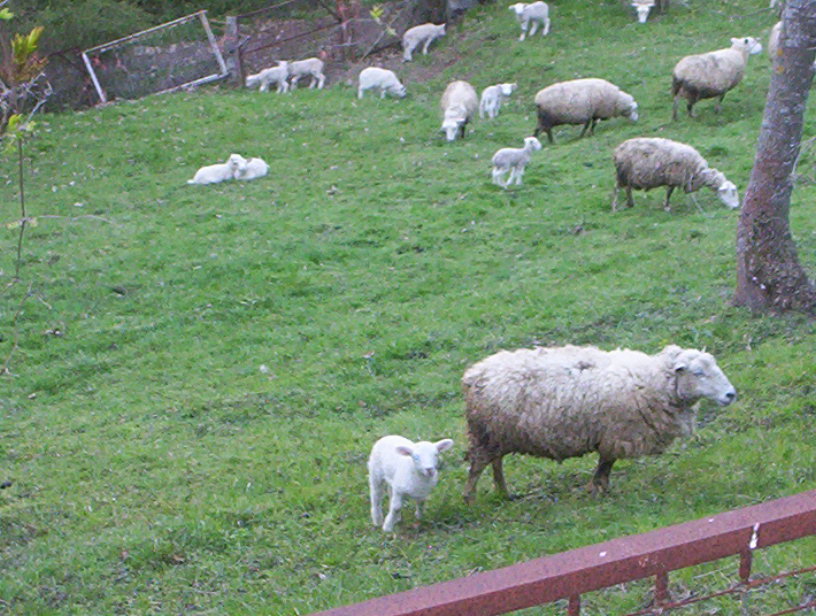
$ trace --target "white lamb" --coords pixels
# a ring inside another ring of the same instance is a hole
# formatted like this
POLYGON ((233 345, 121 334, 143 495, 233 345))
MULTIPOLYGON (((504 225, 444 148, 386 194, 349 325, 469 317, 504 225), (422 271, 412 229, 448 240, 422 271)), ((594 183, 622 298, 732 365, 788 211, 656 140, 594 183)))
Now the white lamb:
POLYGON ((416 517, 420 520, 425 502, 438 481, 438 454, 452 447, 453 443, 452 439, 444 439, 433 443, 426 441, 414 443, 408 439, 397 435, 389 435, 378 440, 373 446, 368 462, 371 510, 371 520, 376 527, 381 525, 384 531, 391 532, 399 520, 403 497, 411 497, 416 503, 416 517), (390 496, 389 511, 383 522, 381 502, 384 493, 383 484, 388 484, 390 496))
POLYGON ((188 184, 207 184, 223 182, 224 181, 234 179, 247 168, 247 160, 240 155, 232 153, 226 162, 202 167, 196 173, 193 178, 187 181, 188 184))
POLYGON ((493 183, 505 188, 515 180, 516 185, 521 185, 524 172, 526 166, 529 162, 533 151, 537 151, 542 149, 542 145, 537 138, 531 136, 524 139, 524 148, 502 148, 495 153, 492 159, 493 168, 492 173, 492 177, 493 183), (509 172, 510 174, 506 182, 502 181, 502 176, 509 172))
POLYGON ((251 88, 260 84, 259 91, 263 92, 268 91, 271 84, 276 84, 278 93, 286 93, 288 89, 289 62, 281 60, 277 66, 264 69, 258 73, 253 75, 249 75, 246 79, 246 87, 251 88))
POLYGON ((307 59, 291 62, 288 67, 291 89, 295 89, 299 80, 303 77, 307 76, 311 77, 309 87, 311 89, 315 88, 322 89, 325 82, 325 76, 323 72, 324 66, 324 62, 315 56, 307 59))
POLYGON ((517 83, 504 83, 489 86, 483 90, 480 100, 479 113, 481 119, 487 115, 492 119, 497 116, 504 99, 508 97, 517 89, 517 83))
POLYGON ((367 67, 361 71, 359 75, 358 98, 362 100, 364 91, 371 89, 379 89, 380 93, 380 98, 384 98, 386 93, 401 98, 406 97, 406 90, 393 71, 377 67, 367 67))
POLYGON ((441 106, 443 113, 443 123, 440 130, 445 132, 447 141, 453 141, 458 137, 464 138, 466 126, 476 113, 479 104, 476 92, 472 85, 465 81, 453 81, 447 86, 441 99, 441 106))
POLYGON ((248 160, 244 168, 238 171, 234 179, 243 180, 253 180, 264 176, 268 173, 269 165, 261 158, 254 157, 248 160))
POLYGON ((631 6, 635 9, 639 23, 646 23, 649 14, 651 10, 655 5, 655 0, 631 0, 631 6))
POLYGON ((403 34, 402 43, 404 52, 403 56, 403 60, 407 62, 412 60, 412 53, 419 45, 424 43, 422 52, 426 55, 429 47, 432 42, 446 34, 446 24, 437 25, 432 23, 427 23, 410 28, 403 34))
POLYGON ((549 33, 550 27, 549 11, 548 6, 544 1, 537 1, 529 4, 521 3, 514 4, 509 7, 515 14, 521 28, 521 33, 519 40, 524 41, 526 37, 528 29, 532 23, 529 34, 533 36, 540 25, 542 28, 541 36, 545 36, 549 33))

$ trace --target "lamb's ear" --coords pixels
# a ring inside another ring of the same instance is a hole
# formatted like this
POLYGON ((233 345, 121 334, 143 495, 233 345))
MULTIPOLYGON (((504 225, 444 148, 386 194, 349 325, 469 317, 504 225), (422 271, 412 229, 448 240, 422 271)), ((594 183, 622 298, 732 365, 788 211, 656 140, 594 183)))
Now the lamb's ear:
POLYGON ((442 452, 452 447, 455 442, 451 439, 443 439, 435 443, 435 446, 438 452, 442 452))
POLYGON ((413 451, 410 447, 404 446, 397 446, 396 449, 397 453, 401 455, 407 456, 411 456, 413 455, 413 451))

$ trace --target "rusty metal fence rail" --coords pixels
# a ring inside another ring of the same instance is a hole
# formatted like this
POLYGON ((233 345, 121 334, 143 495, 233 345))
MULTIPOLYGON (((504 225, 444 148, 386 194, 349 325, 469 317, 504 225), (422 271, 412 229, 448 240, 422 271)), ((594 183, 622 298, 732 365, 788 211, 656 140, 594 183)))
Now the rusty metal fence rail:
MULTIPOLYGON (((655 577, 654 605, 636 614, 662 614, 671 609, 696 601, 732 592, 740 592, 785 577, 816 570, 810 567, 762 579, 751 579, 752 556, 755 550, 816 534, 816 489, 792 496, 719 514, 701 519, 581 548, 470 576, 415 589, 317 613, 311 616, 492 616, 566 599, 568 616, 579 616, 581 608, 581 595, 619 584, 655 577), (672 601, 668 591, 669 572, 729 557, 739 556, 739 583, 719 593, 684 601, 672 601)), ((778 612, 774 616, 807 610, 816 607, 816 600, 778 612)))

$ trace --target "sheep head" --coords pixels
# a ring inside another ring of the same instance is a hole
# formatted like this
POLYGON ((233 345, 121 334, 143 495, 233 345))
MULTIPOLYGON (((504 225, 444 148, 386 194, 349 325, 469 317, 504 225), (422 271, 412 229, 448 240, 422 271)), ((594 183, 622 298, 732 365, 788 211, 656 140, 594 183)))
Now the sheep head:
POLYGON ((524 147, 529 151, 538 151, 542 149, 542 145, 538 139, 534 136, 529 136, 524 139, 524 147))
POLYGON ((739 202, 738 190, 735 184, 727 180, 725 180, 719 187, 717 190, 718 197, 725 205, 731 209, 735 209, 739 207, 740 203, 739 202))
POLYGON ((413 463, 415 472, 419 475, 427 478, 432 479, 436 476, 438 467, 438 454, 450 448, 453 444, 453 440, 449 439, 443 439, 435 443, 431 443, 427 441, 422 441, 415 443, 411 447, 407 446, 397 446, 396 451, 401 455, 411 457, 413 463))
POLYGON ((716 402, 721 406, 730 405, 736 398, 736 390, 718 366, 713 356, 706 352, 693 349, 678 349, 679 353, 674 356, 672 366, 676 379, 676 393, 681 400, 688 401, 695 401, 703 397, 708 398, 716 402))
POLYGON ((512 10, 519 17, 521 16, 523 12, 526 5, 525 3, 517 3, 509 6, 509 10, 512 10))
POLYGON ((655 5, 655 0, 633 0, 631 5, 636 11, 639 23, 646 23, 650 11, 655 5))
POLYGON ((509 96, 515 91, 517 87, 517 83, 503 83, 498 85, 503 96, 509 96))
POLYGON ((619 115, 626 117, 633 122, 637 122, 639 118, 638 109, 638 104, 632 96, 626 93, 621 91, 618 96, 618 99, 616 107, 619 115))
POLYGON ((755 55, 761 53, 762 49, 761 43, 756 39, 752 37, 744 37, 742 38, 731 38, 731 48, 742 51, 746 55, 755 55))

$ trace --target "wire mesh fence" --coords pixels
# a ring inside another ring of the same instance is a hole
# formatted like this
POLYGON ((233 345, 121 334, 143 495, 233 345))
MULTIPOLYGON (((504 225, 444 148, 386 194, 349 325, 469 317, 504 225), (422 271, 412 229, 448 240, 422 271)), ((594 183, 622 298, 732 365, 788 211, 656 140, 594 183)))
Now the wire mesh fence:
POLYGON ((114 99, 136 99, 152 94, 168 91, 189 85, 196 85, 225 77, 228 71, 206 16, 205 10, 129 36, 87 50, 81 55, 100 100, 104 102, 114 99))

